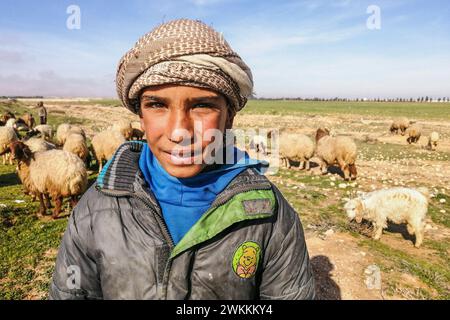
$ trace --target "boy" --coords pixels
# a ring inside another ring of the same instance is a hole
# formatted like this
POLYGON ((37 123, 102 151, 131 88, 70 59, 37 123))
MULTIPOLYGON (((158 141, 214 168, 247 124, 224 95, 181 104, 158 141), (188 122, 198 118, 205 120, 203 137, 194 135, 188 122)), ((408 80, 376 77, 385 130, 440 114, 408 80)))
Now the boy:
POLYGON ((220 159, 228 151, 237 151, 231 143, 221 141, 227 129, 231 129, 235 113, 242 109, 252 92, 253 84, 250 70, 216 31, 198 21, 182 19, 163 24, 142 38, 120 61, 116 81, 118 93, 123 105, 139 116, 148 143, 130 142, 123 144, 101 172, 94 186, 87 191, 73 211, 59 251, 50 292, 51 299, 314 299, 314 282, 303 232, 298 216, 274 185, 259 172, 261 164, 248 158, 247 154, 233 155, 232 162, 208 161, 220 159), (204 138, 211 133, 214 139, 204 138))

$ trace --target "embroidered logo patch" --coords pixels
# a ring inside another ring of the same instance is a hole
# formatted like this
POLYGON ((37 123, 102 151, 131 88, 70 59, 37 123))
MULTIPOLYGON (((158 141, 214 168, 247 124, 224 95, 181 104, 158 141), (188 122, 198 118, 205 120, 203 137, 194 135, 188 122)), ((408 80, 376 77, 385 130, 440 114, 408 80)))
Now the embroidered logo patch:
POLYGON ((235 251, 233 256, 233 260, 232 264, 234 272, 241 278, 251 278, 256 272, 257 267, 260 259, 261 251, 260 246, 256 242, 250 241, 246 241, 239 246, 235 251))

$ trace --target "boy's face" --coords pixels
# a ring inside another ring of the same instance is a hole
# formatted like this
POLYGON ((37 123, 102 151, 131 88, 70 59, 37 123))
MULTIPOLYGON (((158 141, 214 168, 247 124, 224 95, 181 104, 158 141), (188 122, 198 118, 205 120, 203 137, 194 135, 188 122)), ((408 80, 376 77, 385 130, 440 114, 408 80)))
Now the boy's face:
POLYGON ((212 90, 178 85, 163 85, 145 88, 141 95, 141 125, 145 133, 150 149, 165 170, 171 175, 178 178, 187 178, 199 174, 206 165, 203 160, 205 156, 205 149, 212 141, 204 137, 204 132, 211 129, 216 129, 222 132, 231 127, 233 119, 229 115, 227 102, 224 96, 212 90))

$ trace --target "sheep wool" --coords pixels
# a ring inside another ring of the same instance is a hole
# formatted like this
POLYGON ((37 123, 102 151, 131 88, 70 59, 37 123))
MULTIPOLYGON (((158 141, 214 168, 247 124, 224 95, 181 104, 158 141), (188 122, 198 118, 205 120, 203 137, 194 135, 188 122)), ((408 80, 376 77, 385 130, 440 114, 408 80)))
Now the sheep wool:
POLYGON ((85 139, 81 134, 75 133, 70 133, 66 139, 63 148, 64 151, 70 152, 77 156, 85 162, 88 156, 89 152, 85 139))
POLYGON ((296 161, 300 161, 299 168, 303 170, 303 165, 307 171, 310 167, 309 159, 313 157, 314 151, 314 144, 313 140, 309 137, 303 134, 284 133, 280 135, 279 151, 282 159, 286 164, 287 167, 290 168, 290 160, 296 161))

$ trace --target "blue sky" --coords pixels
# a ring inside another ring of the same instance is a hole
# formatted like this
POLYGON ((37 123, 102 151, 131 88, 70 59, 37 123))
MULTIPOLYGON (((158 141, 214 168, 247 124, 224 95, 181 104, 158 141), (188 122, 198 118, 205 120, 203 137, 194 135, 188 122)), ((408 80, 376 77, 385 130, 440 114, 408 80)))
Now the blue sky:
POLYGON ((223 33, 228 42, 243 58, 253 71, 256 93, 258 97, 302 96, 307 97, 387 97, 450 96, 450 2, 445 0, 334 0, 263 1, 235 0, 188 0, 166 1, 46 0, 37 1, 19 0, 1 0, 0 8, 0 95, 35 95, 77 97, 115 97, 114 77, 117 64, 121 56, 145 33, 161 22, 183 17, 201 20, 223 33), (70 30, 66 28, 67 7, 73 4, 79 6, 81 11, 81 30, 70 30), (381 26, 379 30, 369 30, 365 24, 370 15, 366 11, 371 4, 380 7, 381 26))

